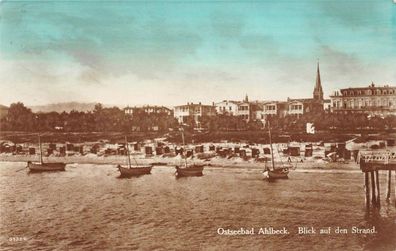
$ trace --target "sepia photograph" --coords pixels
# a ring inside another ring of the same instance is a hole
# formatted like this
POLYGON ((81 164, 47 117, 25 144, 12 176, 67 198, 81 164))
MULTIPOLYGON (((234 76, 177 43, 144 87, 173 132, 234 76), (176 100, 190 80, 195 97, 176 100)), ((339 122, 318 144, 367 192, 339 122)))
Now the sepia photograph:
POLYGON ((0 250, 270 250, 343 250, 396 251, 396 0, 77 0, 0 0, 0 250))

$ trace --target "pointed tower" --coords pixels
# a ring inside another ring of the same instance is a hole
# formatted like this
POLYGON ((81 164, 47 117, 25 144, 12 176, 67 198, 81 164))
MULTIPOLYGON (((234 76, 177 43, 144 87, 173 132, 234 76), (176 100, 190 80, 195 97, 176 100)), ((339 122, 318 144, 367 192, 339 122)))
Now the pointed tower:
POLYGON ((314 101, 323 102, 323 92, 322 88, 320 74, 319 63, 318 61, 317 67, 317 71, 316 82, 315 87, 313 93, 313 97, 314 101))
POLYGON ((249 102, 248 95, 246 94, 244 101, 245 102, 249 102))

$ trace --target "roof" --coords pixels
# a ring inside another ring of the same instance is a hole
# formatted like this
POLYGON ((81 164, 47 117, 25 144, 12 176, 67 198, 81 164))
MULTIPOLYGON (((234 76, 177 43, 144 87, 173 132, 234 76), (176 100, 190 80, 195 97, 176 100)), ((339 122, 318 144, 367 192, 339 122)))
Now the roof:
POLYGON ((367 135, 358 137, 353 140, 354 143, 362 143, 370 141, 388 140, 394 140, 396 138, 396 134, 379 134, 377 135, 367 135))
POLYGON ((383 86, 376 86, 373 84, 371 84, 371 85, 363 87, 351 87, 340 89, 341 91, 348 90, 360 90, 377 89, 396 89, 396 86, 385 85, 383 86))
POLYGON ((163 106, 149 105, 146 105, 142 106, 136 106, 132 107, 128 106, 124 108, 124 110, 127 109, 144 109, 148 108, 163 109, 171 110, 170 108, 163 106))
POLYGON ((315 100, 312 98, 308 98, 292 99, 288 98, 288 100, 286 101, 291 102, 296 102, 309 103, 315 100))
POLYGON ((238 105, 238 104, 242 102, 240 101, 227 100, 223 100, 223 101, 215 103, 215 105, 223 103, 230 103, 238 105))
POLYGON ((187 103, 189 104, 182 105, 174 106, 174 108, 179 107, 195 107, 199 106, 206 107, 213 107, 215 106, 211 105, 197 104, 191 103, 187 103))

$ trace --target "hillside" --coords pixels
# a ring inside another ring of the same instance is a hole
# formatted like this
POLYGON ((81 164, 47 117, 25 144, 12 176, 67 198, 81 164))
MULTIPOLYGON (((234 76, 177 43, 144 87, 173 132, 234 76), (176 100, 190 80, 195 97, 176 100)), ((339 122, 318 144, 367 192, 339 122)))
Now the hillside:
POLYGON ((94 108, 96 103, 89 103, 71 102, 67 102, 65 103, 59 103, 51 104, 36 106, 29 106, 30 109, 34 112, 52 112, 54 111, 60 113, 64 111, 69 112, 73 110, 80 111, 92 111, 94 108))
POLYGON ((7 115, 8 109, 10 108, 6 107, 8 106, 0 105, 0 119, 7 115))

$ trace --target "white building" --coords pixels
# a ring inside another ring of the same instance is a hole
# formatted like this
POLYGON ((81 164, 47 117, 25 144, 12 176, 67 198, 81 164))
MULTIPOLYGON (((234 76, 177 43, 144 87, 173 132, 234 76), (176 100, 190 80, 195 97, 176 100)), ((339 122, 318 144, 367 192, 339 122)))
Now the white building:
POLYGON ((238 112, 237 110, 236 116, 238 116, 242 118, 242 119, 246 121, 250 121, 251 117, 251 113, 250 104, 249 102, 242 102, 238 104, 238 112))
POLYGON ((332 112, 341 113, 362 113, 374 115, 396 115, 396 87, 387 85, 385 86, 376 86, 373 82, 370 86, 366 87, 350 88, 342 89, 338 92, 335 92, 331 97, 330 95, 332 105, 331 106, 332 112))
POLYGON ((217 114, 221 114, 234 116, 235 115, 238 113, 238 104, 241 102, 225 100, 221 102, 215 104, 217 114))
POLYGON ((162 106, 152 106, 148 105, 146 106, 134 107, 130 107, 128 106, 124 108, 124 113, 127 115, 134 116, 132 115, 140 113, 151 114, 165 114, 171 116, 172 114, 172 110, 166 107, 162 106))
POLYGON ((202 118, 208 116, 215 116, 216 114, 216 109, 214 105, 202 105, 201 103, 195 104, 191 103, 187 103, 187 105, 183 105, 177 106, 174 107, 174 116, 178 121, 181 124, 190 122, 189 121, 189 119, 193 120, 197 128, 201 127, 200 123, 202 118))
POLYGON ((288 112, 286 112, 290 115, 300 115, 304 114, 304 103, 301 101, 295 100, 288 102, 288 112))

